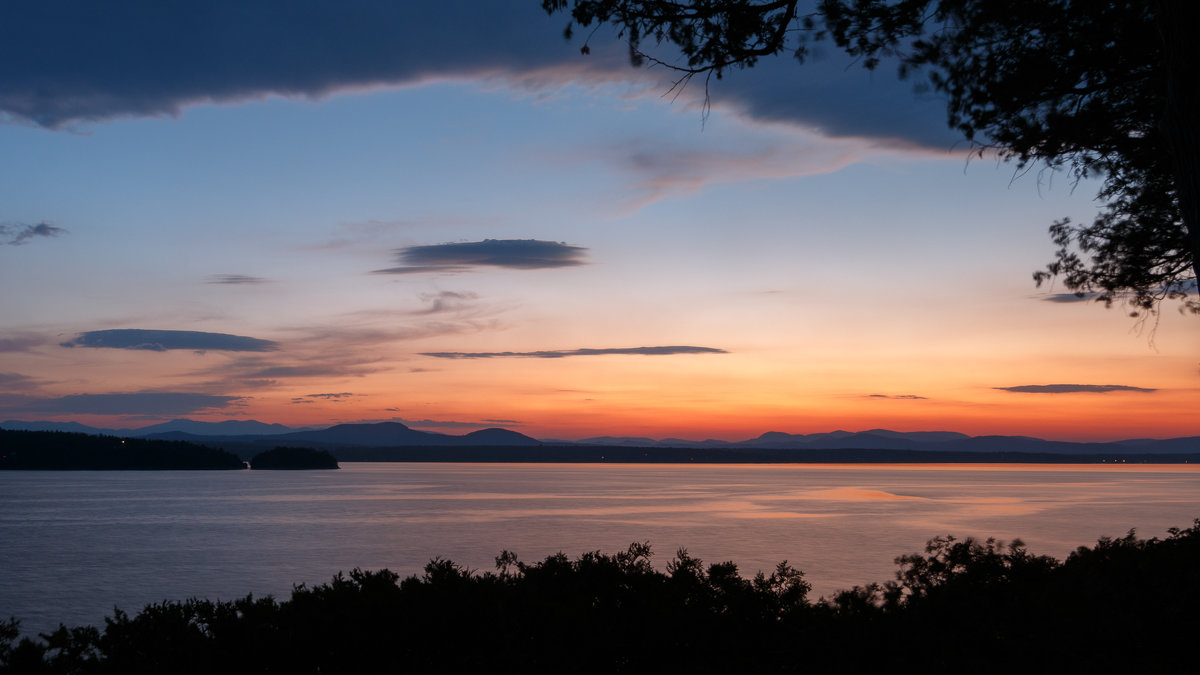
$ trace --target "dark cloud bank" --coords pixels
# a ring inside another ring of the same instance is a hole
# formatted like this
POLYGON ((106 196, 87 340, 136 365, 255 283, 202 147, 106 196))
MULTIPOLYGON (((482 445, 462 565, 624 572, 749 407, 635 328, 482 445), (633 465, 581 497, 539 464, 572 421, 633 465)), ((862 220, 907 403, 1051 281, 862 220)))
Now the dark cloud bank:
POLYGON ((1147 393, 1156 391, 1156 389, 1122 385, 1059 384, 1050 384, 1048 385, 1025 385, 1006 387, 997 387, 993 389, 1019 393, 1043 393, 1050 394, 1073 393, 1099 393, 1122 392, 1138 392, 1147 393))
POLYGON ((487 239, 479 242, 459 242, 405 247, 395 251, 395 257, 400 266, 373 271, 377 274, 402 274, 464 271, 477 267, 494 267, 526 270, 568 267, 584 264, 582 259, 587 249, 562 243, 532 239, 522 240, 507 240, 487 239))
MULTIPOLYGON (((561 38, 566 16, 547 17, 535 0, 442 0, 435 3, 302 0, 212 0, 170 3, 153 0, 98 3, 93 0, 47 0, 0 4, 0 116, 53 128, 129 116, 173 115, 192 103, 242 101, 270 96, 321 97, 340 90, 415 83, 431 77, 504 76, 529 87, 558 84, 588 73, 589 78, 650 78, 652 88, 666 90, 672 78, 666 69, 630 69, 624 45, 605 27, 590 38, 591 56, 580 56, 584 30, 570 43, 561 38)), ((710 83, 713 103, 734 105, 755 118, 796 123, 840 136, 863 136, 946 148, 958 138, 947 130, 944 101, 914 97, 912 82, 900 81, 886 62, 876 72, 866 72, 830 44, 818 44, 809 63, 799 66, 788 56, 763 59, 758 66, 710 83)), ((655 49, 655 56, 671 62, 672 53, 655 49)), ((702 82, 689 89, 696 97, 704 93, 702 82)))
POLYGON ((657 346, 655 347, 617 348, 558 350, 523 352, 436 352, 422 353, 423 356, 448 359, 477 359, 515 357, 526 358, 561 358, 575 356, 621 355, 646 355, 650 356, 684 354, 727 354, 727 350, 695 346, 657 346))
POLYGON ((176 349, 251 352, 274 351, 279 345, 272 341, 237 335, 192 331, 130 329, 114 329, 84 332, 71 340, 59 344, 64 347, 107 348, 134 350, 165 351, 176 349))

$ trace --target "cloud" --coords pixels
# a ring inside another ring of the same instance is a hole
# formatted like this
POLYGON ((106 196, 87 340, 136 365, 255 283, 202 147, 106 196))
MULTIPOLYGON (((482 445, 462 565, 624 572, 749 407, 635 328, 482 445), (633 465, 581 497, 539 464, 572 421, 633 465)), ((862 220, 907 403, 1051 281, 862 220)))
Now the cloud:
POLYGON ((31 389, 36 387, 38 380, 29 376, 17 373, 10 373, 0 372, 0 390, 6 390, 11 391, 23 389, 31 389))
MULTIPOLYGON (((141 0, 100 8, 91 0, 61 0, 35 3, 8 3, 0 13, 0 23, 19 27, 0 41, 0 62, 14 64, 0 80, 0 116, 54 128, 123 117, 176 115, 188 104, 258 100, 272 95, 310 99, 376 87, 413 85, 438 79, 488 79, 546 91, 572 82, 641 80, 655 97, 665 93, 673 74, 663 69, 630 69, 624 45, 606 27, 590 38, 591 56, 580 56, 583 32, 569 43, 562 38, 566 15, 546 16, 536 2, 445 0, 436 3, 298 0, 281 5, 271 0, 207 0, 201 3, 163 3, 141 0)), ((789 55, 762 59, 755 68, 731 73, 708 88, 713 106, 734 108, 755 119, 786 122, 834 135, 897 139, 944 149, 958 137, 948 132, 943 99, 914 97, 911 82, 899 81, 885 62, 876 72, 866 72, 832 45, 821 44, 807 64, 799 65, 789 55)), ((704 96, 705 85, 696 83, 683 92, 689 102, 704 96)), ((666 62, 678 60, 672 48, 665 45, 654 54, 666 62)))
POLYGON ((221 368, 221 372, 235 374, 240 379, 251 380, 326 377, 361 377, 381 370, 368 366, 379 359, 353 358, 342 358, 323 362, 294 365, 272 363, 260 360, 247 360, 235 362, 221 368))
POLYGON ((72 340, 60 343, 64 347, 108 348, 134 350, 165 351, 178 349, 251 352, 264 352, 278 349, 278 344, 268 340, 228 334, 191 331, 128 329, 85 331, 72 340))
POLYGON ((289 349, 306 347, 317 350, 337 349, 341 350, 371 347, 397 342, 408 341, 440 336, 476 333, 500 327, 496 320, 425 321, 412 325, 378 328, 369 325, 356 327, 353 322, 362 316, 374 320, 387 320, 390 316, 401 317, 409 316, 410 312, 398 312, 392 313, 377 311, 343 314, 344 324, 337 326, 307 327, 292 329, 298 334, 289 343, 289 349))
MULTIPOLYGON (((1063 303, 1077 303, 1095 300, 1102 295, 1098 292, 1067 292, 1065 293, 1046 293, 1035 296, 1046 302, 1063 303)), ((1160 285, 1148 290, 1152 295, 1164 295, 1171 291, 1177 291, 1189 294, 1197 293, 1198 283, 1196 279, 1188 279, 1172 286, 1160 285)), ((1113 292, 1113 298, 1133 299, 1134 294, 1129 292, 1113 292)))
POLYGON ((1069 293, 1055 293, 1044 295, 1041 299, 1046 302, 1061 303, 1073 303, 1086 302, 1094 299, 1099 294, 1095 293, 1085 293, 1081 294, 1069 293))
POLYGON ((61 414, 132 415, 183 415, 208 410, 228 407, 242 401, 245 397, 176 392, 138 392, 132 393, 77 394, 53 398, 21 397, 7 397, 0 402, 0 410, 11 412, 29 412, 61 414))
MULTIPOLYGON (((400 417, 394 417, 384 420, 373 419, 360 421, 364 423, 374 423, 383 421, 392 422, 398 422, 413 428, 469 429, 476 430, 499 425, 516 426, 523 425, 521 421, 504 419, 485 419, 478 421, 438 420, 425 419, 421 420, 412 420, 400 417)), ((402 408, 384 408, 388 412, 402 412, 402 408)))
POLYGON ((1126 391, 1147 393, 1157 391, 1153 388, 1145 388, 1123 385, 1058 384, 1050 384, 1048 385, 1026 385, 1007 387, 994 387, 994 389, 1019 393, 1043 393, 1050 394, 1073 393, 1105 393, 1126 391))
POLYGON ((278 385, 280 380, 312 378, 321 378, 325 382, 313 386, 326 386, 330 378, 358 378, 393 368, 396 358, 411 359, 411 351, 393 347, 399 343, 439 336, 475 333, 497 326, 495 321, 424 321, 406 326, 394 326, 396 319, 411 318, 411 312, 389 312, 350 313, 341 316, 339 325, 293 327, 280 329, 289 332, 286 349, 266 354, 247 354, 209 364, 191 374, 198 377, 211 378, 214 386, 226 386, 230 382, 236 382, 243 390, 270 388, 278 385), (372 322, 385 322, 387 327, 376 327, 374 323, 358 324, 365 320, 372 322))
POLYGON ((414 312, 414 314, 425 315, 446 312, 457 312, 473 308, 473 301, 478 299, 478 295, 471 292, 442 291, 437 293, 424 293, 419 296, 422 301, 429 303, 428 307, 414 312))
POLYGON ((872 398, 904 400, 928 400, 928 398, 923 396, 908 394, 897 395, 877 394, 870 394, 865 397, 872 398))
POLYGON ((532 239, 524 240, 505 240, 487 239, 482 241, 450 243, 405 247, 395 251, 396 260, 402 266, 372 271, 377 274, 404 274, 434 272, 453 272, 466 271, 476 267, 497 267, 515 269, 542 269, 574 266, 583 264, 581 259, 587 249, 562 243, 532 239))
POLYGON ((264 278, 237 274, 222 274, 208 276, 205 283, 214 284, 227 284, 232 285, 255 284, 266 283, 268 280, 264 278))
MULTIPOLYGON (((442 421, 426 419, 422 420, 409 420, 401 418, 393 418, 393 420, 414 428, 466 429, 480 429, 489 427, 501 423, 511 425, 520 425, 520 422, 512 421, 507 421, 501 422, 493 420, 482 420, 477 422, 459 421, 442 421)), ((387 409, 390 411, 397 411, 394 409, 387 409)))
POLYGON ((420 355, 437 358, 450 359, 476 359, 513 357, 530 358, 561 358, 575 356, 630 355, 645 355, 649 356, 687 354, 727 354, 726 350, 714 348, 694 346, 657 346, 655 347, 617 348, 561 350, 522 352, 427 352, 420 355))
POLYGON ((817 44, 817 53, 804 64, 799 64, 789 54, 763 59, 752 69, 731 73, 710 88, 712 105, 731 107, 754 119, 795 124, 835 137, 866 137, 900 148, 914 145, 943 151, 962 141, 962 137, 948 128, 945 98, 940 95, 916 95, 913 84, 924 79, 919 77, 902 80, 896 75, 895 62, 884 61, 875 71, 869 71, 829 43, 817 44))
POLYGON ((31 239, 38 237, 48 238, 55 237, 68 232, 66 229, 54 226, 45 222, 41 222, 35 225, 20 225, 0 224, 0 239, 8 239, 2 243, 12 246, 24 245, 31 239))
POLYGON ((635 210, 669 196, 694 193, 714 183, 811 175, 832 172, 854 163, 864 154, 866 143, 851 141, 832 142, 806 133, 776 134, 760 134, 753 140, 738 146, 694 148, 669 139, 641 138, 589 150, 589 155, 608 159, 631 179, 623 189, 625 207, 635 210))
POLYGON ((311 394, 290 399, 292 404, 312 404, 317 399, 335 402, 340 402, 351 397, 357 396, 357 394, 346 392, 339 393, 325 393, 311 394))
POLYGON ((23 65, 7 69, 0 85, 0 111, 53 129, 78 122, 122 117, 176 115, 188 103, 249 101, 269 95, 319 98, 334 92, 413 83, 439 76, 480 75, 542 67, 559 56, 576 53, 561 40, 561 19, 547 17, 535 3, 446 0, 436 3, 300 0, 282 5, 270 0, 223 0, 163 5, 155 0, 138 0, 102 9, 88 0, 63 0, 6 6, 0 21, 22 29, 8 32, 0 48, 0 61, 23 65))
POLYGON ((29 333, 12 333, 4 337, 0 337, 0 353, 7 352, 24 352, 44 343, 46 340, 40 335, 29 333))

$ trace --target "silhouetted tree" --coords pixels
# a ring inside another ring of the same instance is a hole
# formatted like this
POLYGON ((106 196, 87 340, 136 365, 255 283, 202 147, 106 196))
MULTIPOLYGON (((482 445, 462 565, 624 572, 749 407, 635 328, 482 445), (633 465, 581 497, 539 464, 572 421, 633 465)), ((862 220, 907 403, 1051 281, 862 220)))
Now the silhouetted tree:
POLYGON ((929 86, 947 97, 950 126, 963 133, 980 153, 991 149, 1023 170, 1037 164, 1069 171, 1074 178, 1100 177, 1104 209, 1090 225, 1078 226, 1063 218, 1051 226, 1051 238, 1058 247, 1054 261, 1033 276, 1039 284, 1055 276, 1078 295, 1094 292, 1106 305, 1125 299, 1136 315, 1156 312, 1163 299, 1182 299, 1184 309, 1200 314, 1192 285, 1200 274, 1200 135, 1197 128, 1200 82, 1194 40, 1200 25, 1200 4, 1191 0, 1099 1, 1063 0, 818 0, 806 15, 797 0, 542 0, 547 13, 569 11, 568 39, 575 26, 614 25, 627 43, 634 66, 650 60, 681 72, 680 85, 696 75, 721 77, 727 70, 754 66, 762 57, 787 53, 804 62, 812 41, 829 38, 871 70, 887 59, 897 60, 901 77, 924 72, 929 86), (642 48, 647 41, 673 43, 682 53, 682 62, 648 55, 642 48))
POLYGON ((1028 553, 1022 544, 937 537, 921 552, 900 557, 894 581, 857 588, 810 605, 803 575, 785 564, 747 580, 730 561, 705 565, 682 549, 663 572, 652 567, 649 544, 637 543, 612 555, 594 551, 572 559, 561 553, 527 564, 508 551, 497 557, 496 571, 477 572, 440 558, 432 560, 421 575, 402 579, 390 570, 340 572, 327 584, 294 587, 289 600, 247 597, 228 603, 197 599, 149 605, 133 616, 116 610, 102 628, 64 626, 40 639, 20 638, 16 621, 0 622, 0 673, 104 674, 249 672, 262 673, 465 672, 883 672, 945 672, 967 668, 974 672, 1191 672, 1195 661, 1187 648, 1200 626, 1195 610, 1200 603, 1200 523, 1172 532, 1168 539, 1102 539, 1093 547, 1081 547, 1062 562, 1028 553))

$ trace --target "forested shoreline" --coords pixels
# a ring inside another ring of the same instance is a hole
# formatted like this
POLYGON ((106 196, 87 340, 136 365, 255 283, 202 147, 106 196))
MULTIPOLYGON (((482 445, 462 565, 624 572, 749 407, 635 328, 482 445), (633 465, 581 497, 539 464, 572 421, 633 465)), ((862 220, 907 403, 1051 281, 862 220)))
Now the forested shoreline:
POLYGON ((227 451, 190 442, 131 438, 56 431, 24 431, 0 429, 0 470, 239 470, 247 468, 245 463, 236 455, 227 451))
POLYGON ((280 464, 271 461, 281 448, 276 438, 256 443, 214 437, 193 441, 135 438, 57 431, 0 430, 0 470, 177 470, 244 469, 247 462, 255 468, 277 468, 283 465, 312 469, 337 468, 338 462, 477 463, 549 463, 788 464, 871 463, 1126 464, 1179 464, 1200 463, 1200 453, 1189 452, 1139 453, 1117 450, 1089 453, 1062 453, 1007 451, 902 450, 878 448, 797 449, 793 448, 690 448, 570 445, 514 446, 492 445, 430 446, 361 446, 311 442, 299 447, 285 447, 292 458, 280 464))
POLYGON ((1140 539, 1133 533, 1077 549, 1063 561, 1030 553, 1022 543, 937 537, 920 553, 898 557, 895 579, 812 600, 802 573, 783 562, 771 573, 744 578, 733 563, 704 564, 681 549, 662 571, 651 564, 651 545, 638 542, 615 554, 591 552, 572 559, 561 553, 532 564, 502 551, 493 571, 472 571, 445 559, 432 560, 421 575, 402 579, 394 572, 356 570, 316 586, 296 586, 288 599, 246 597, 232 601, 192 599, 150 605, 133 615, 115 609, 103 626, 64 627, 36 638, 20 637, 18 621, 0 622, 0 673, 204 673, 237 670, 268 673, 428 672, 462 670, 500 672, 842 672, 971 670, 975 672, 1117 670, 1183 672, 1195 666, 1189 647, 1200 625, 1200 522, 1187 529, 1172 529, 1165 539, 1140 539))
POLYGON ((138 470, 240 470, 249 467, 261 469, 338 469, 337 460, 327 451, 308 448, 277 447, 259 452, 246 460, 227 450, 185 441, 130 438, 69 432, 0 430, 0 470, 100 470, 107 471, 138 470))

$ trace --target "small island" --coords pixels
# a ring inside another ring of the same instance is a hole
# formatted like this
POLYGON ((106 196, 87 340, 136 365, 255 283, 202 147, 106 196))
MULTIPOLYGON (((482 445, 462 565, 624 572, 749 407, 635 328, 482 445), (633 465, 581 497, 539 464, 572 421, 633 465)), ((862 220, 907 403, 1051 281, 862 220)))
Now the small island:
POLYGON ((295 470, 336 469, 340 468, 335 457, 326 451, 302 447, 276 447, 253 456, 249 463, 252 470, 295 470))

